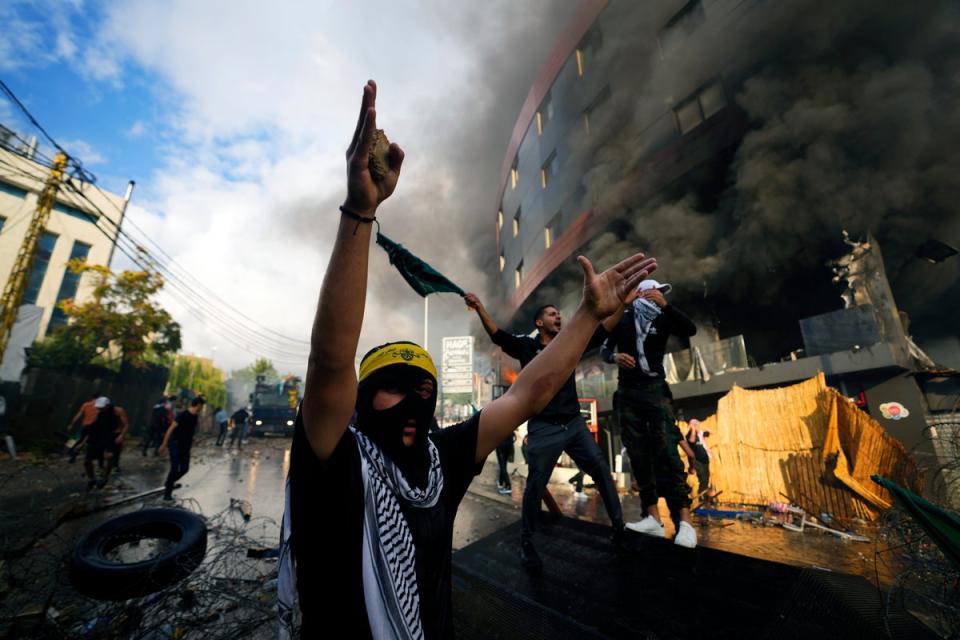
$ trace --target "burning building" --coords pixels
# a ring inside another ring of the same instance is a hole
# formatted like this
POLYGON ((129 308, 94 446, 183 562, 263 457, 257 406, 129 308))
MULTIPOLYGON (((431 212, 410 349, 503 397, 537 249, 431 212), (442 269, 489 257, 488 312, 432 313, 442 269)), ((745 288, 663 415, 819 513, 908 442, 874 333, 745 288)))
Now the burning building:
MULTIPOLYGON (((699 331, 689 344, 674 344, 668 365, 678 406, 690 417, 712 413, 719 398, 734 386, 761 388, 789 384, 824 372, 830 385, 865 408, 917 455, 934 455, 927 428, 936 418, 916 373, 960 366, 960 340, 957 333, 960 263, 949 245, 960 243, 960 184, 953 178, 960 167, 960 84, 960 10, 955 3, 932 1, 883 7, 861 0, 827 4, 806 0, 769 3, 756 0, 666 0, 638 3, 620 0, 585 0, 545 61, 519 114, 502 166, 495 209, 498 290, 515 329, 526 331, 531 309, 548 302, 569 310, 579 296, 579 270, 572 258, 583 252, 601 267, 639 248, 659 257, 658 280, 673 283, 672 302, 695 318, 699 331), (882 418, 881 406, 902 408, 897 419, 882 418)), ((617 372, 595 358, 580 367, 581 392, 599 400, 601 412, 609 410, 617 372)))

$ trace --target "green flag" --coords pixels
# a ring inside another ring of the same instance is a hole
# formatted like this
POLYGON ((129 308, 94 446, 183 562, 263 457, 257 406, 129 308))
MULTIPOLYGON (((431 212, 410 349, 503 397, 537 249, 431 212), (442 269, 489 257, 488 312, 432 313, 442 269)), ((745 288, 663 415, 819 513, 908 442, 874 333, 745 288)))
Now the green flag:
POLYGON ((449 292, 464 296, 465 292, 459 287, 426 263, 411 253, 401 245, 389 239, 378 231, 376 238, 377 244, 384 248, 388 255, 390 263, 397 268, 401 275, 420 296, 425 297, 432 293, 449 292))

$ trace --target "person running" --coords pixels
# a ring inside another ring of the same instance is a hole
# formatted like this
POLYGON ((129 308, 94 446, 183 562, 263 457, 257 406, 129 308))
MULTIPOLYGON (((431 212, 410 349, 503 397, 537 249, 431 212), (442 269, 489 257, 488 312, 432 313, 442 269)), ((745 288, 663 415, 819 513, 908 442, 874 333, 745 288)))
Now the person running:
POLYGON ((114 411, 118 419, 118 423, 115 427, 114 432, 114 437, 115 445, 113 449, 113 474, 121 474, 120 462, 126 435, 129 429, 129 421, 127 413, 124 408, 118 406, 114 406, 114 411))
POLYGON ((232 429, 230 435, 230 441, 229 446, 233 447, 235 440, 238 444, 238 448, 242 448, 244 433, 251 414, 243 407, 234 412, 230 418, 232 429))
MULTIPOLYGON (((618 384, 614 399, 623 439, 639 489, 644 519, 625 525, 632 530, 657 537, 665 536, 658 505, 659 496, 664 497, 677 530, 674 542, 678 545, 691 548, 696 546, 697 537, 690 518, 691 502, 683 464, 677 450, 683 439, 673 414, 672 397, 662 364, 668 338, 672 335, 686 337, 695 336, 696 328, 692 321, 664 298, 671 290, 670 284, 661 284, 655 280, 645 280, 628 299, 628 303, 609 320, 614 325, 601 351, 604 360, 619 365, 618 384)), ((685 452, 692 457, 692 452, 685 448, 685 452)))
POLYGON ((197 426, 198 416, 205 403, 202 397, 196 397, 191 400, 187 409, 178 413, 173 422, 165 433, 164 438, 159 448, 159 452, 162 456, 169 448, 170 460, 170 469, 165 484, 164 501, 173 501, 172 493, 175 483, 187 473, 189 468, 191 449, 193 445, 197 426))
POLYGON ((225 410, 221 407, 217 407, 214 412, 214 419, 219 428, 219 433, 216 442, 216 446, 222 446, 226 438, 229 419, 225 410))
POLYGON ((150 419, 147 430, 147 434, 142 443, 142 456, 147 456, 148 449, 153 448, 155 455, 158 455, 158 449, 160 444, 167 429, 172 421, 172 401, 167 397, 162 397, 159 401, 152 406, 151 410, 150 419))
POLYGON ((81 405, 78 411, 71 420, 67 429, 69 433, 76 436, 74 444, 70 446, 68 451, 70 463, 75 463, 79 451, 87 442, 89 435, 88 429, 92 423, 96 420, 98 413, 95 403, 99 395, 95 393, 90 396, 88 400, 81 405))
POLYGON ((86 475, 88 479, 87 490, 103 488, 109 480, 114 464, 115 456, 126 435, 129 425, 125 412, 118 407, 114 407, 107 397, 99 397, 94 401, 94 405, 97 410, 97 416, 93 423, 88 427, 88 436, 84 464, 86 475), (93 461, 103 462, 103 474, 99 481, 95 478, 93 461))
POLYGON ((321 290, 311 335, 304 394, 295 423, 281 532, 278 601, 281 637, 318 638, 346 632, 352 637, 436 639, 452 637, 451 564, 453 525, 459 504, 487 456, 522 422, 541 411, 573 369, 600 320, 614 312, 638 278, 655 267, 655 262, 636 255, 597 275, 587 258, 579 257, 585 280, 583 300, 560 336, 518 376, 510 390, 467 421, 429 433, 437 398, 437 374, 432 358, 424 349, 410 342, 393 342, 369 350, 355 369, 366 296, 371 224, 379 206, 396 187, 404 154, 396 143, 390 145, 386 173, 375 180, 368 166, 376 124, 376 86, 371 80, 365 87, 358 124, 347 154, 347 193, 321 290), (298 629, 297 610, 303 620, 298 629))
MULTIPOLYGON (((620 542, 624 525, 621 504, 606 461, 602 452, 591 434, 581 413, 574 375, 572 371, 558 392, 541 412, 531 418, 527 425, 528 443, 528 476, 522 502, 520 559, 525 568, 534 573, 541 572, 543 564, 536 550, 533 540, 542 500, 554 468, 561 453, 566 452, 576 464, 594 479, 611 522, 615 541, 620 542)), ((535 312, 534 323, 538 333, 537 338, 511 335, 499 329, 477 296, 471 292, 464 297, 468 307, 476 311, 488 335, 506 354, 519 360, 522 369, 530 364, 561 332, 562 322, 560 311, 553 305, 544 305, 535 312)), ((597 326, 584 351, 600 346, 607 334, 602 326, 597 326)))

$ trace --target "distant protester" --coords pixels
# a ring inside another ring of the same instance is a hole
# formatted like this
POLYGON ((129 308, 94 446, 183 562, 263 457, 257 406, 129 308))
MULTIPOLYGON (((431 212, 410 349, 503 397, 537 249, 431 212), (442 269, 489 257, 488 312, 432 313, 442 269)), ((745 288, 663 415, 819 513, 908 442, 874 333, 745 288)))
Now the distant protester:
POLYGON ((217 407, 214 411, 214 420, 217 425, 219 430, 216 442, 216 446, 222 446, 226 438, 229 419, 227 413, 223 408, 217 407))
POLYGON ((104 487, 108 482, 115 463, 115 458, 125 438, 129 425, 126 412, 120 407, 114 407, 108 397, 99 397, 94 402, 94 406, 97 411, 97 416, 88 428, 89 432, 84 465, 85 471, 88 479, 87 490, 104 487), (97 480, 94 473, 93 461, 103 462, 103 470, 101 478, 97 480))
POLYGON ((175 483, 187 473, 189 469, 191 449, 193 445, 197 426, 198 416, 205 403, 202 397, 195 397, 190 403, 188 408, 178 414, 166 432, 158 451, 162 456, 169 448, 170 458, 170 469, 165 484, 164 501, 173 501, 172 493, 175 483))

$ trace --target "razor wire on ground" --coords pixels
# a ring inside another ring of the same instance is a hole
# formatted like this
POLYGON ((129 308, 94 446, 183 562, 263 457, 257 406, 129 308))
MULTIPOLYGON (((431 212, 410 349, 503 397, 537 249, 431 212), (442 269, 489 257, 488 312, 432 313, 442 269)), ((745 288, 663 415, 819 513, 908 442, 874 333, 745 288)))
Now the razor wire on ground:
POLYGON ((920 525, 907 514, 896 508, 885 511, 881 517, 879 531, 875 544, 874 565, 877 577, 876 584, 883 597, 886 612, 902 607, 915 614, 944 638, 960 638, 960 574, 923 530, 920 525), (880 584, 881 563, 886 573, 894 577, 889 585, 880 584))
MULTIPOLYGON (((276 559, 261 551, 277 547, 280 525, 272 518, 256 517, 232 506, 204 518, 207 528, 207 549, 202 564, 183 580, 144 597, 117 601, 94 600, 79 594, 70 583, 68 568, 78 537, 94 525, 86 518, 45 525, 26 542, 20 539, 12 546, 5 544, 14 540, 18 514, 8 508, 0 509, 0 518, 7 519, 0 542, 4 543, 0 564, 0 638, 11 637, 87 639, 93 640, 118 638, 145 640, 202 637, 206 640, 269 637, 276 636, 276 559), (255 555, 268 557, 247 557, 251 548, 255 555)), ((143 556, 150 553, 150 543, 133 541, 125 545, 127 554, 143 556)), ((179 501, 178 507, 202 516, 199 504, 192 500, 179 501)), ((131 504, 126 512, 157 506, 155 499, 131 504)), ((21 471, 0 478, 0 490, 21 475, 21 471)), ((116 508, 105 515, 118 516, 116 508)))

